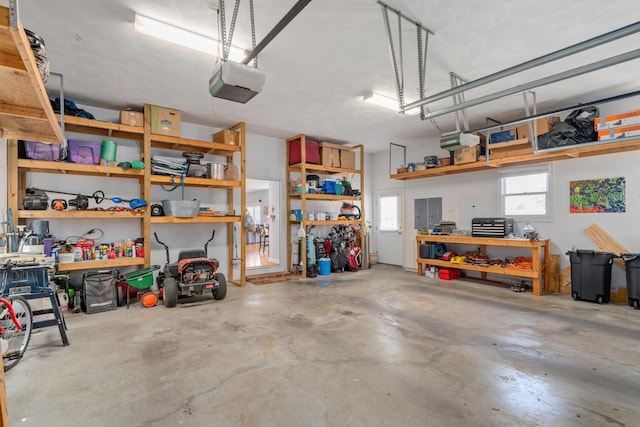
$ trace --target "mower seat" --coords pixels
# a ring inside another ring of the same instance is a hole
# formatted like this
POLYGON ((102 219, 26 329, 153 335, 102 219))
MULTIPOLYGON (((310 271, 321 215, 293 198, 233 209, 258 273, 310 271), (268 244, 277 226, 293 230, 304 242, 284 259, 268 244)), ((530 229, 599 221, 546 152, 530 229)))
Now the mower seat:
POLYGON ((179 262, 180 261, 184 259, 203 258, 206 258, 205 250, 201 249, 185 249, 180 251, 178 258, 179 262))

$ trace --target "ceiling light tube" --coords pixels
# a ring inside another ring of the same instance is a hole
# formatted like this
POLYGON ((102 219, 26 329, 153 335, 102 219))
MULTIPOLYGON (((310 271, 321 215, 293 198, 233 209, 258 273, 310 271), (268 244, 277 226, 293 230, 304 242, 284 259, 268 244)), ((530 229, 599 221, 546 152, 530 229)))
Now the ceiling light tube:
MULTIPOLYGON (((399 114, 400 108, 396 99, 390 98, 379 94, 374 92, 369 92, 364 95, 363 100, 372 104, 392 110, 399 114)), ((416 115, 420 113, 420 109, 413 109, 411 110, 405 111, 405 115, 416 115)))
MULTIPOLYGON (((140 14, 136 13, 134 23, 134 30, 143 34, 155 37, 159 39, 215 56, 218 54, 218 44, 217 40, 156 20, 140 14)), ((241 62, 247 54, 245 50, 232 46, 229 53, 229 59, 235 62, 241 62)))

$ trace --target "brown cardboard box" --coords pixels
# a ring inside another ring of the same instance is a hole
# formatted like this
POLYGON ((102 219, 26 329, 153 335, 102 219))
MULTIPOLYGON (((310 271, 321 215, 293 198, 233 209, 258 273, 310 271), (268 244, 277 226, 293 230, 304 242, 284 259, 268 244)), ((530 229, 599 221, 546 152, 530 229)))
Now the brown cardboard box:
POLYGON ((180 137, 180 126, 181 118, 180 111, 178 110, 152 105, 150 109, 151 116, 150 120, 151 128, 151 133, 180 137))
POLYGON ((470 147, 466 147, 454 151, 454 164, 462 164, 469 163, 477 161, 480 151, 480 146, 474 146, 470 147))
POLYGON ((354 151, 346 149, 340 149, 340 167, 346 169, 356 169, 356 154, 354 151))
MULTIPOLYGON (((560 121, 559 117, 545 117, 536 120, 537 126, 537 134, 538 136, 546 133, 550 131, 554 124, 558 123, 560 121)), ((517 136, 518 139, 526 139, 531 142, 531 137, 528 124, 524 123, 526 124, 521 125, 516 128, 517 136)), ((531 124, 533 132, 533 121, 531 124)))
POLYGON ((237 145, 237 132, 230 130, 222 130, 212 135, 213 142, 226 144, 231 145, 237 145))
POLYGON ((120 123, 125 125, 136 126, 140 127, 144 126, 144 114, 139 112, 132 111, 129 109, 125 110, 120 110, 120 123))
POLYGON ((229 164, 225 167, 224 174, 224 180, 235 181, 236 181, 240 180, 239 174, 238 165, 234 164, 229 164))
POLYGON ((338 145, 325 142, 320 142, 321 160, 321 165, 329 167, 340 167, 340 150, 338 145))

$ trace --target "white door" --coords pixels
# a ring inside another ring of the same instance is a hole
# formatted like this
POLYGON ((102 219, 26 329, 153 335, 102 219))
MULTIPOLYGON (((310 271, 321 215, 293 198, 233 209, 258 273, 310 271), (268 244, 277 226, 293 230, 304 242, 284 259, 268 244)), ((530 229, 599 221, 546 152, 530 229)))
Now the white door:
POLYGON ((380 263, 396 265, 403 265, 404 253, 403 228, 403 195, 402 190, 389 190, 376 192, 376 216, 377 218, 376 227, 378 247, 378 258, 380 263))

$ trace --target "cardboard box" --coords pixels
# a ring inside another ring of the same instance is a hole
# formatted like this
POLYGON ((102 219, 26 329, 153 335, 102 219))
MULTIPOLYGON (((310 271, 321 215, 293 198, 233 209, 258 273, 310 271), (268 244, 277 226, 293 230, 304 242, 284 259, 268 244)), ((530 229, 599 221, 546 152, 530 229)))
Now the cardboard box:
POLYGON ((640 110, 632 111, 614 115, 606 116, 602 123, 600 117, 595 118, 594 125, 596 131, 612 128, 623 126, 627 126, 635 124, 640 124, 640 110))
POLYGON ((336 144, 332 144, 327 142, 320 142, 321 160, 321 165, 329 167, 340 167, 340 148, 336 144))
MULTIPOLYGON (((544 134, 550 131, 554 125, 560 122, 560 117, 545 117, 536 120, 537 128, 537 136, 544 134)), ((517 135, 517 139, 525 139, 531 142, 532 140, 528 124, 524 124, 516 127, 517 135)), ((533 132, 533 121, 531 125, 533 132)))
POLYGON ((180 137, 180 129, 181 115, 179 110, 171 109, 152 105, 150 108, 151 117, 150 118, 151 133, 180 137))
POLYGON ((341 149, 340 152, 340 167, 346 169, 356 169, 356 154, 353 150, 341 149))
POLYGON ((505 147, 496 149, 490 148, 490 159, 500 159, 502 158, 533 154, 533 149, 530 143, 524 145, 516 145, 512 147, 505 147))
POLYGON ((144 114, 139 112, 132 111, 129 109, 125 110, 120 110, 120 123, 125 125, 136 126, 140 127, 144 126, 144 114))
POLYGON ((602 130, 598 131, 598 140, 607 140, 628 137, 636 136, 640 135, 640 123, 635 125, 625 126, 607 129, 602 130))
POLYGON ((491 133, 490 136, 490 143, 498 143, 511 141, 517 139, 516 128, 512 129, 509 129, 491 133))
POLYGON ((229 145, 238 145, 237 136, 237 132, 230 130, 222 130, 212 135, 213 142, 226 144, 229 145))
POLYGON ((454 164, 462 164, 469 163, 477 161, 480 151, 480 146, 475 146, 471 147, 467 147, 460 149, 454 151, 454 164))

